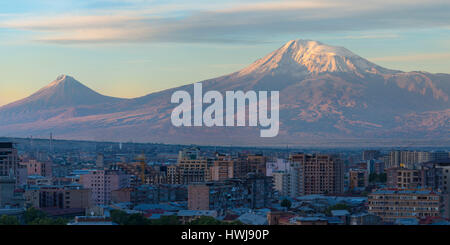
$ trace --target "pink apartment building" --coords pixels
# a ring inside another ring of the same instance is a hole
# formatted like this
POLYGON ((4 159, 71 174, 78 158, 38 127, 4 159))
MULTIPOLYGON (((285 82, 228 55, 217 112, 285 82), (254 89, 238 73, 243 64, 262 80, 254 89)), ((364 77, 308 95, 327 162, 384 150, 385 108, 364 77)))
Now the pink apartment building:
POLYGON ((88 173, 80 175, 80 183, 84 188, 91 189, 92 200, 92 204, 96 205, 109 204, 111 201, 111 195, 112 191, 131 186, 130 185, 130 175, 128 175, 116 170, 89 170, 88 173))
POLYGON ((39 175, 45 177, 52 177, 52 163, 50 162, 43 162, 35 160, 29 160, 25 162, 20 163, 22 164, 20 165, 26 166, 27 170, 27 175, 39 175))

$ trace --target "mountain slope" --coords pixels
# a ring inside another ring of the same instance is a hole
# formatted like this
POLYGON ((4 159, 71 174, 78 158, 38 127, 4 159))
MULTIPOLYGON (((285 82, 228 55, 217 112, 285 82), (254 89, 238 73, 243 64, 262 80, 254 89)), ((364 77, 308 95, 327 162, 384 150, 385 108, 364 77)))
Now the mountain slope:
POLYGON ((97 108, 100 110, 89 111, 101 105, 109 107, 113 104, 119 103, 126 100, 102 95, 90 89, 70 76, 64 75, 60 75, 52 82, 35 93, 28 97, 4 106, 0 108, 0 122, 4 124, 9 123, 15 123, 32 122, 38 119, 46 119, 54 117, 68 117, 80 115, 103 113, 105 109, 97 108))
POLYGON ((249 127, 176 128, 171 125, 170 118, 171 111, 177 105, 169 103, 172 93, 177 90, 186 90, 192 94, 193 86, 187 85, 132 99, 120 99, 102 96, 90 90, 78 89, 53 89, 60 79, 26 99, 0 108, 0 135, 11 136, 44 136, 51 132, 60 137, 78 139, 177 143, 192 144, 230 144, 253 145, 317 144, 341 140, 409 140, 448 140, 450 136, 449 125, 450 111, 450 74, 432 74, 424 72, 404 72, 383 68, 341 47, 335 47, 308 40, 293 40, 241 70, 225 76, 203 81, 203 91, 216 90, 223 92, 231 90, 280 90, 280 134, 273 138, 259 138, 259 128, 249 127), (42 105, 30 111, 31 104, 42 105), (76 97, 87 98, 77 102, 76 97))

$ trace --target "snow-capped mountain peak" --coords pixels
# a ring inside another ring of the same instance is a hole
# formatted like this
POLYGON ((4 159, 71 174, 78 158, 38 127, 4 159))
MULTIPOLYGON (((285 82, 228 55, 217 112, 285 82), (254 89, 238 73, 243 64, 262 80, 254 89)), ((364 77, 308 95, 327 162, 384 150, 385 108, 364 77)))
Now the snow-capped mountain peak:
POLYGON ((291 40, 281 47, 263 58, 258 60, 238 73, 239 77, 252 74, 256 75, 279 74, 288 74, 294 76, 298 76, 330 72, 349 72, 358 74, 367 73, 390 73, 395 72, 379 66, 353 53, 344 47, 330 46, 317 41, 300 39, 298 40, 291 40))

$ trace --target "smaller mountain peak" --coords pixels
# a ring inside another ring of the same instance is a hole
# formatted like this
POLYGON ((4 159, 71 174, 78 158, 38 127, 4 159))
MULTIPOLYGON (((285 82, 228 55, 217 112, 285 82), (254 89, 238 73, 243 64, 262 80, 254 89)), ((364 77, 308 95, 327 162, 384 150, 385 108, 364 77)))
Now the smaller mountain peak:
POLYGON ((66 74, 63 74, 59 75, 56 79, 56 81, 60 81, 66 79, 67 75, 66 74))
POLYGON ((55 86, 68 83, 80 83, 72 77, 68 75, 64 74, 60 74, 62 75, 57 76, 56 80, 55 80, 46 86, 46 88, 55 86))

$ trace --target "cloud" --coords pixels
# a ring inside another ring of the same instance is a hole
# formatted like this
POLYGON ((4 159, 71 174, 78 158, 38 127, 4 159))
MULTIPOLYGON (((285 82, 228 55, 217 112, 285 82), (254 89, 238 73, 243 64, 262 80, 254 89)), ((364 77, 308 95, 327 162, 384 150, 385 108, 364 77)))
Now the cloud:
POLYGON ((392 56, 378 57, 372 58, 369 60, 376 62, 413 62, 429 60, 446 60, 450 59, 450 53, 427 53, 425 54, 416 54, 408 55, 392 56))
POLYGON ((393 39, 401 37, 397 34, 368 34, 366 35, 352 35, 343 37, 340 39, 393 39))
MULTIPOLYGON (((321 0, 317 1, 270 1, 246 3, 220 4, 215 3, 194 5, 189 7, 184 3, 173 3, 152 7, 152 0, 149 5, 144 1, 126 1, 132 7, 121 9, 102 11, 97 9, 95 13, 84 14, 64 13, 50 17, 43 16, 13 17, 0 21, 0 28, 19 30, 32 31, 35 40, 44 42, 65 43, 128 42, 249 42, 268 41, 273 36, 286 34, 300 36, 305 33, 382 30, 386 29, 442 27, 447 29, 450 24, 450 2, 441 0, 420 1, 416 0, 387 1, 383 0, 336 1, 321 0)), ((365 36, 349 36, 349 38, 380 38, 373 35, 365 36)))

